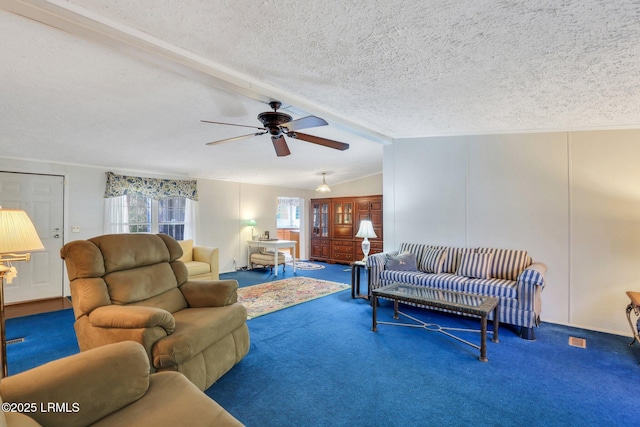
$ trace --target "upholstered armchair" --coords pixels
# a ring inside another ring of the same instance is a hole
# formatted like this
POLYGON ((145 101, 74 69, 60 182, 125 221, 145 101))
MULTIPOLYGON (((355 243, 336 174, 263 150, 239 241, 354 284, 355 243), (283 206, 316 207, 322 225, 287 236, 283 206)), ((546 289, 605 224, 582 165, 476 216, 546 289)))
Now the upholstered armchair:
POLYGON ((240 422, 178 372, 150 373, 148 357, 143 347, 135 342, 126 341, 101 347, 51 362, 22 373, 2 379, 0 383, 0 394, 5 405, 0 413, 0 424, 8 427, 23 426, 71 427, 80 426, 141 426, 172 427, 180 425, 199 426, 243 426, 240 422))
POLYGON ((181 261, 182 251, 177 241, 165 234, 113 234, 68 243, 61 250, 61 256, 65 261, 70 282, 72 303, 76 320, 74 324, 79 347, 83 351, 111 343, 129 340, 138 342, 145 348, 153 371, 179 371, 202 390, 206 389, 244 357, 250 349, 246 307, 237 302, 237 280, 189 281, 185 264, 181 261))
POLYGON ((188 239, 189 240, 178 241, 184 254, 179 259, 185 263, 187 268, 189 280, 219 280, 219 249, 214 247, 194 245, 194 240, 188 239))

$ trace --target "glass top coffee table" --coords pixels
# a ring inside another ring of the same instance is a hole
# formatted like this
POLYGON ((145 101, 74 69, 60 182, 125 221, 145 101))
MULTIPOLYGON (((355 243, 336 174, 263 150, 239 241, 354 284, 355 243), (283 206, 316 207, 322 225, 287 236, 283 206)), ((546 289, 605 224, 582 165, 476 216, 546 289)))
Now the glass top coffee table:
POLYGON ((499 322, 498 315, 499 299, 495 297, 449 291, 398 283, 372 290, 372 304, 373 308, 372 331, 377 331, 377 324, 382 324, 420 328, 435 332, 439 332, 470 346, 480 350, 479 360, 484 362, 488 361, 486 354, 487 322, 487 317, 493 310, 493 323, 492 342, 499 343, 498 334, 499 322), (456 313, 480 317, 481 329, 477 330, 461 328, 443 327, 439 325, 425 322, 399 311, 398 306, 399 302, 415 304, 420 306, 441 309, 456 313), (416 324, 377 321, 378 297, 394 300, 394 319, 398 319, 400 314, 416 322, 416 324), (481 342, 479 346, 452 334, 447 331, 481 332, 481 342))

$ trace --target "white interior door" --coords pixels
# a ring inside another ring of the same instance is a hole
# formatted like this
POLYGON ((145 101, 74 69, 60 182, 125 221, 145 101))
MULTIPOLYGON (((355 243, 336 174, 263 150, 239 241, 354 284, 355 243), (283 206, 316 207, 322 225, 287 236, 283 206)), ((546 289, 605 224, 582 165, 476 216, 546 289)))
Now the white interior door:
POLYGON ((63 222, 64 180, 63 176, 0 172, 0 206, 7 208, 19 208, 25 210, 33 222, 45 249, 44 251, 32 252, 30 262, 13 262, 18 274, 11 284, 4 283, 5 302, 9 303, 57 297, 63 296, 63 262, 59 255, 63 242, 63 222))

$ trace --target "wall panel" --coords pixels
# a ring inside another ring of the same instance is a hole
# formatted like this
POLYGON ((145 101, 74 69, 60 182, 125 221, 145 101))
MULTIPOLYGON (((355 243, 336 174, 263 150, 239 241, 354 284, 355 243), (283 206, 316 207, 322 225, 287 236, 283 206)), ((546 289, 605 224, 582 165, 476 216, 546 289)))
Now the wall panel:
POLYGON ((570 290, 571 300, 571 323, 578 326, 599 330, 631 333, 623 311, 628 302, 625 291, 632 290, 640 291, 640 131, 616 131, 612 132, 572 132, 570 142, 572 161, 572 262, 571 269, 572 281, 570 290))
MULTIPOLYGON (((385 246, 390 244, 396 247, 403 242, 424 242, 447 245, 465 245, 466 223, 465 215, 466 179, 466 138, 433 138, 425 140, 407 140, 394 145, 394 176, 392 188, 394 196, 393 206, 395 235, 391 243, 387 243, 385 234, 385 246)), ((385 231, 387 222, 385 215, 385 231)))
POLYGON ((468 224, 467 245, 527 250, 534 260, 544 262, 548 268, 546 277, 547 283, 543 292, 543 320, 568 324, 569 245, 569 215, 567 137, 566 133, 540 133, 534 134, 480 136, 469 137, 468 224))

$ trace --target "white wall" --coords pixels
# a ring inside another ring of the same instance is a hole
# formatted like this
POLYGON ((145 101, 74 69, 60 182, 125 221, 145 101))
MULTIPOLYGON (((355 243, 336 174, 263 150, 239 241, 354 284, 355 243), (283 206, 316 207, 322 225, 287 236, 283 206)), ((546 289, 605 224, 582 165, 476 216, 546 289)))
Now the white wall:
POLYGON ((569 252, 568 242, 569 230, 567 168, 567 137, 564 133, 471 137, 468 144, 469 159, 468 163, 467 246, 484 246, 504 248, 526 249, 534 260, 544 261, 548 267, 546 278, 549 284, 544 291, 543 320, 566 324, 570 324, 567 287, 561 284, 568 284, 569 252))
POLYGON ((640 270, 637 266, 640 255, 640 142, 640 130, 627 131, 579 132, 429 138, 400 140, 384 148, 385 250, 391 250, 404 241, 463 246, 482 246, 524 249, 536 260, 548 264, 547 285, 542 295, 543 321, 565 324, 624 335, 631 335, 623 309, 629 304, 624 291, 640 288, 640 270))
POLYGON ((640 291, 640 131, 618 131, 614 132, 578 132, 569 134, 571 206, 570 225, 570 285, 568 291, 570 302, 570 322, 577 325, 593 326, 608 330, 622 331, 626 336, 631 334, 623 311, 629 301, 624 292, 630 290, 640 291))
MULTIPOLYGON (((466 242, 465 204, 466 200, 466 142, 463 138, 434 139, 419 141, 417 140, 394 144, 395 162, 394 166, 395 172, 394 179, 389 180, 395 199, 393 207, 395 222, 395 234, 388 237, 387 222, 387 209, 384 213, 384 238, 385 248, 395 249, 401 242, 432 242, 436 244, 446 244, 456 246, 464 246, 466 242)), ((385 170, 384 181, 388 180, 385 170)))

